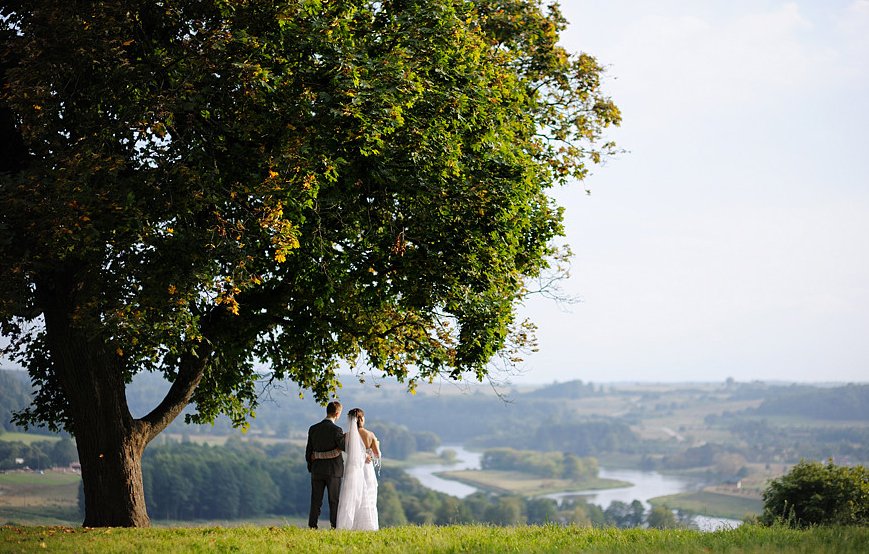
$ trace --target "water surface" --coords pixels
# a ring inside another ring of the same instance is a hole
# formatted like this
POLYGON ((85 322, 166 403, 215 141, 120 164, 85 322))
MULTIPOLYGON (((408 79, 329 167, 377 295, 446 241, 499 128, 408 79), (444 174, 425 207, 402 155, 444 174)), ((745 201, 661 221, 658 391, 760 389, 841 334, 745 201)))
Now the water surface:
MULTIPOLYGON (((661 496, 676 494, 693 490, 699 490, 700 483, 675 476, 665 475, 657 472, 625 469, 611 470, 600 468, 599 477, 629 482, 632 486, 598 490, 556 492, 544 496, 559 501, 572 497, 582 497, 588 502, 606 508, 614 501, 630 503, 634 500, 640 500, 646 509, 650 509, 649 499, 661 496)), ((405 469, 407 473, 419 480, 421 484, 431 489, 460 498, 464 498, 478 491, 476 487, 439 477, 435 473, 449 471, 481 469, 481 453, 469 451, 459 445, 445 445, 438 450, 438 455, 444 450, 453 450, 456 454, 455 464, 440 463, 415 466, 405 469)), ((726 528, 735 528, 742 523, 738 520, 697 515, 692 518, 695 524, 703 531, 711 531, 726 528)))

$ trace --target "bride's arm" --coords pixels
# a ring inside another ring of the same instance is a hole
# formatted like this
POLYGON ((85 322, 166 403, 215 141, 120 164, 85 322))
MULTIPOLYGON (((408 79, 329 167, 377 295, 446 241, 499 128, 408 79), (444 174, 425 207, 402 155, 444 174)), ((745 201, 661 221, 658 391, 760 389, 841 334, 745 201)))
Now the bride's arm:
POLYGON ((375 435, 371 432, 371 448, 372 452, 376 458, 380 458, 381 454, 379 446, 379 441, 375 435))

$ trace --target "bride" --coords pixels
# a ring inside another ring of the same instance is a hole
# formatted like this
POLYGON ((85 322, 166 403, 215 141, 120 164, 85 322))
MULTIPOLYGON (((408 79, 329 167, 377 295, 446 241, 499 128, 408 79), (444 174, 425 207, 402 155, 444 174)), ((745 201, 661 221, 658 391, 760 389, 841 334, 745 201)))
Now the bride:
POLYGON ((377 506, 377 480, 373 466, 378 465, 381 457, 378 438, 364 427, 365 418, 363 409, 355 408, 348 412, 349 429, 345 436, 345 446, 346 460, 344 476, 340 491, 337 520, 337 529, 366 530, 375 530, 379 529, 377 506))

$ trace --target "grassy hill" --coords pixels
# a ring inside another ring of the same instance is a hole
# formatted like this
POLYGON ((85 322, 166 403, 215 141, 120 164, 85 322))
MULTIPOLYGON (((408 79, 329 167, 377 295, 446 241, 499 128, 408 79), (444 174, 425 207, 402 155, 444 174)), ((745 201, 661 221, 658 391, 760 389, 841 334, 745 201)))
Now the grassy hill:
POLYGON ((475 526, 423 527, 409 526, 387 529, 376 532, 310 530, 291 527, 92 529, 57 527, 0 527, 0 552, 82 552, 97 553, 120 552, 353 552, 357 553, 410 552, 528 552, 533 553, 556 552, 683 553, 708 552, 773 553, 779 552, 820 553, 862 553, 869 542, 869 528, 817 528, 801 531, 779 528, 768 528, 746 525, 734 530, 706 533, 692 531, 627 530, 548 526, 499 527, 475 526))

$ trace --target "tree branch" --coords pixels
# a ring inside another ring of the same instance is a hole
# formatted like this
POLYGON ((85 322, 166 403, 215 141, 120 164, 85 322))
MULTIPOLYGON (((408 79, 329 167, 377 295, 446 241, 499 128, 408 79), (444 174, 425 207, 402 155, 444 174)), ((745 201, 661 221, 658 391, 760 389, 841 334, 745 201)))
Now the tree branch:
POLYGON ((186 353, 182 358, 177 376, 161 403, 149 413, 139 420, 140 424, 144 425, 145 439, 146 444, 161 432, 180 414, 190 401, 195 390, 202 378, 207 364, 207 357, 197 357, 190 353, 186 353))

